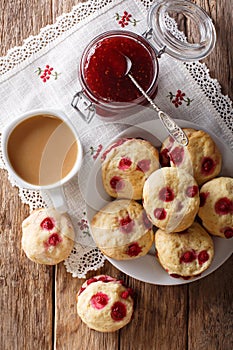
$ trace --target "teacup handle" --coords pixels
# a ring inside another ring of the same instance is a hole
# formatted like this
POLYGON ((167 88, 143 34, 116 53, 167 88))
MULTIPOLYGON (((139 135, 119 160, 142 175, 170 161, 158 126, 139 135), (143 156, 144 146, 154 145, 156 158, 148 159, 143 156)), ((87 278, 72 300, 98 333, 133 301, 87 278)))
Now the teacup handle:
POLYGON ((58 187, 47 190, 47 192, 53 203, 54 208, 60 212, 63 213, 68 211, 68 208, 64 193, 63 187, 61 186, 59 187, 58 187))

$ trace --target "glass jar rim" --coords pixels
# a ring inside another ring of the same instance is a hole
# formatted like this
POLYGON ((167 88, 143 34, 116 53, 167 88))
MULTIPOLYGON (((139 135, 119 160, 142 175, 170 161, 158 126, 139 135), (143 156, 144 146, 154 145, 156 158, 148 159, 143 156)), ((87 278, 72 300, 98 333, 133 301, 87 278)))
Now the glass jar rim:
POLYGON ((86 94, 95 104, 101 104, 102 108, 107 108, 111 107, 112 109, 116 109, 124 107, 125 108, 131 108, 133 103, 134 105, 141 104, 145 100, 145 96, 141 96, 136 99, 132 101, 126 102, 112 102, 114 101, 109 102, 95 96, 86 84, 84 76, 84 65, 86 56, 89 51, 93 45, 97 43, 103 39, 108 38, 112 36, 130 37, 134 40, 138 40, 150 53, 153 57, 152 61, 154 66, 154 75, 151 83, 149 87, 146 91, 148 95, 154 87, 158 79, 159 67, 156 51, 149 41, 145 39, 142 35, 130 31, 122 30, 111 30, 102 33, 93 38, 86 47, 82 55, 80 62, 80 79, 82 87, 86 94))
POLYGON ((171 56, 183 61, 193 61, 202 59, 208 55, 214 48, 216 40, 216 32, 212 21, 208 14, 200 7, 194 3, 188 0, 156 0, 149 10, 147 20, 149 28, 148 31, 151 29, 153 41, 157 50, 160 51, 161 49, 171 56), (182 40, 173 34, 166 25, 166 16, 169 15, 169 11, 178 14, 182 14, 192 19, 199 30, 200 38, 200 43, 189 43, 183 35, 182 40))

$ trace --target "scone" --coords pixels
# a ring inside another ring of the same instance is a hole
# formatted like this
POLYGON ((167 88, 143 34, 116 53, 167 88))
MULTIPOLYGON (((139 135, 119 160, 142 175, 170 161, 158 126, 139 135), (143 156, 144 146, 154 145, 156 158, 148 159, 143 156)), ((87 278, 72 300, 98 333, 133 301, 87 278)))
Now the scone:
POLYGON ((152 226, 141 204, 133 200, 123 199, 119 199, 108 203, 106 206, 96 213, 91 222, 91 232, 96 244, 103 253, 109 257, 119 260, 124 260, 137 258, 146 255, 153 243, 154 238, 152 226))
POLYGON ((123 327, 131 321, 133 310, 133 304, 132 291, 130 288, 126 288, 121 281, 106 275, 99 275, 101 276, 96 276, 86 281, 82 286, 76 297, 77 301, 77 310, 78 314, 84 323, 90 328, 100 332, 113 332, 123 327))
POLYGON ((151 174, 144 184, 143 193, 143 205, 146 211, 148 217, 155 226, 168 232, 176 232, 183 231, 192 224, 198 211, 200 199, 199 198, 199 191, 198 186, 194 178, 188 173, 181 169, 177 168, 166 167, 158 170, 151 174))
POLYGON ((203 226, 213 235, 228 238, 228 239, 233 237, 233 178, 227 177, 220 177, 211 180, 203 185, 200 190, 200 207, 197 215, 201 218, 203 226))
POLYGON ((179 233, 168 233, 159 229, 155 235, 155 245, 158 259, 163 268, 173 277, 194 277, 200 274, 210 266, 214 255, 214 249, 213 240, 204 228, 199 223, 195 222, 186 230, 179 233))
POLYGON ((215 177, 220 173, 221 169, 222 161, 222 157, 220 152, 217 146, 213 140, 210 135, 202 130, 197 130, 185 128, 183 129, 188 137, 189 142, 187 146, 185 147, 180 146, 175 142, 173 138, 169 137, 163 142, 160 152, 160 161, 162 166, 168 166, 177 167, 185 170, 189 172, 196 180, 199 186, 200 185, 215 177))
POLYGON ((22 247, 28 258, 35 262, 40 264, 53 265, 58 263, 67 258, 71 252, 74 244, 74 230, 70 219, 67 214, 62 214, 52 208, 41 208, 33 211, 22 223, 22 247))
POLYGON ((103 154, 101 158, 102 164, 102 175, 103 185, 107 193, 114 198, 125 198, 139 200, 142 198, 142 191, 145 180, 153 171, 159 168, 159 155, 158 151, 150 142, 140 139, 125 139, 127 138, 119 140, 110 146, 108 148, 103 154))

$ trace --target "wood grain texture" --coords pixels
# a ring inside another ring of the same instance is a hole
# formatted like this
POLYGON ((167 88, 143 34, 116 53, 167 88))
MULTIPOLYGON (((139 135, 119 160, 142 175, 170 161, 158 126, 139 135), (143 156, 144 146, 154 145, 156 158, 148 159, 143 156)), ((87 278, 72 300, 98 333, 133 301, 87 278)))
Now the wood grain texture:
POLYGON ((37 349, 51 349, 53 338, 52 334, 53 324, 53 269, 50 267, 36 265, 27 259, 21 248, 21 223, 28 214, 28 210, 27 206, 22 204, 19 198, 17 189, 11 187, 7 179, 7 175, 5 171, 1 171, 1 178, 0 197, 1 201, 0 222, 0 233, 1 237, 0 254, 0 277, 1 293, 0 302, 1 318, 0 327, 1 331, 0 336, 0 348, 4 350, 13 349, 33 349, 35 344, 37 349))
POLYGON ((233 264, 233 259, 231 258, 215 272, 204 279, 189 285, 189 310, 188 349, 209 350, 231 350, 233 347, 233 339, 232 335, 233 323, 233 302, 232 298, 233 282, 232 278, 233 264))
POLYGON ((212 19, 215 26, 216 32, 216 44, 214 49, 212 53, 206 58, 204 60, 208 67, 210 72, 210 76, 218 80, 218 81, 222 87, 222 93, 229 96, 233 101, 233 48, 231 44, 233 35, 233 28, 232 24, 233 20, 232 0, 228 1, 202 0, 195 0, 194 2, 199 5, 209 14, 212 19))
MULTIPOLYGON (((0 271, 1 293, 1 320, 0 349, 15 350, 34 349, 43 350, 47 349, 82 350, 165 350, 169 349, 212 350, 229 350, 233 349, 232 324, 232 270, 233 258, 229 259, 221 268, 206 278, 187 285, 171 287, 155 286, 138 281, 121 273, 107 262, 100 270, 89 273, 87 277, 102 273, 122 278, 135 290, 135 301, 136 305, 134 317, 131 323, 120 331, 111 334, 104 334, 88 329, 77 316, 75 296, 83 281, 72 277, 65 269, 62 263, 55 268, 36 265, 29 261, 21 250, 21 222, 28 214, 28 208, 19 201, 17 188, 12 188, 7 179, 6 172, 1 171, 0 199, 2 204, 0 210, 1 258, 0 271)), ((24 39, 31 35, 37 35, 41 27, 54 22, 57 16, 70 11, 80 0, 26 0, 14 0, 10 1, 0 0, 1 31, 0 36, 0 55, 5 55, 8 49, 17 45, 22 45, 24 39)), ((232 79, 233 75, 232 22, 233 22, 232 1, 226 0, 195 0, 194 2, 202 6, 211 16, 216 27, 217 35, 216 47, 209 57, 204 60, 209 67, 211 76, 217 79, 222 87, 222 91, 233 99, 232 79)), ((187 23, 185 30, 189 30, 187 23)))

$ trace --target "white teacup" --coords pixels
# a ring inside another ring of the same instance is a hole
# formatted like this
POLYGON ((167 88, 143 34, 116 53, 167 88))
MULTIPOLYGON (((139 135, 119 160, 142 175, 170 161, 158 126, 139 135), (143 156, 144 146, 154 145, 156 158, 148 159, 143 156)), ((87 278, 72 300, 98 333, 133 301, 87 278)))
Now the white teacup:
POLYGON ((18 186, 26 189, 41 190, 48 192, 55 208, 63 213, 68 210, 63 190, 63 185, 69 181, 75 175, 76 175, 82 164, 83 154, 82 146, 76 130, 65 114, 61 111, 51 109, 45 110, 40 109, 27 112, 14 120, 4 129, 2 137, 2 153, 6 168, 9 174, 15 181, 18 186))

